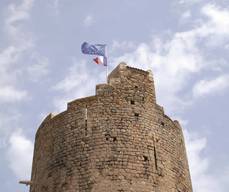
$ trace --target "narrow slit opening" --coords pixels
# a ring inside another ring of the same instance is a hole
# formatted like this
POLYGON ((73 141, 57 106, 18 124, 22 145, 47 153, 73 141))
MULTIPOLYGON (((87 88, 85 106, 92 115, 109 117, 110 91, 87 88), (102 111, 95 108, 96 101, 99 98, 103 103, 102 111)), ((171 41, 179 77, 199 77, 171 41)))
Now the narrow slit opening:
POLYGON ((155 166, 156 170, 158 170, 157 157, 156 151, 156 147, 154 145, 154 156, 155 166))
POLYGON ((85 133, 86 137, 88 133, 87 123, 87 119, 85 119, 85 133))

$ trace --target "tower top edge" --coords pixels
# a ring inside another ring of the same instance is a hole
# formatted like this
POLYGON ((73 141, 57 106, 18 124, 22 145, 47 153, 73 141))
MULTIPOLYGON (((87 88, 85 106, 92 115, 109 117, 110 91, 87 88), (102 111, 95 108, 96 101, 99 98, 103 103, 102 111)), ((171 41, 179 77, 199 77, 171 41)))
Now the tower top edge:
POLYGON ((116 67, 116 68, 112 70, 108 76, 108 84, 110 81, 110 79, 122 76, 122 72, 128 70, 130 70, 130 72, 134 72, 139 73, 143 75, 145 75, 152 79, 153 78, 153 74, 151 70, 144 70, 130 66, 125 62, 120 62, 116 67))

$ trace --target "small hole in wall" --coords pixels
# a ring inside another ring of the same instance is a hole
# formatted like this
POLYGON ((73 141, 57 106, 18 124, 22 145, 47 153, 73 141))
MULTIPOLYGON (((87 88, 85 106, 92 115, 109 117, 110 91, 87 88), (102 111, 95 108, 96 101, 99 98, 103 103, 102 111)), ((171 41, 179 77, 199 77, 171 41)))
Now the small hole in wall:
POLYGON ((106 141, 109 141, 110 135, 109 134, 105 134, 106 141))
POLYGON ((135 101, 133 100, 132 99, 130 103, 133 105, 135 104, 135 101))
POLYGON ((165 124, 162 120, 161 125, 164 126, 165 126, 165 124))
POLYGON ((135 89, 139 88, 137 87, 139 86, 135 85, 135 89))
POLYGON ((143 156, 143 158, 145 162, 148 161, 148 157, 147 156, 143 156))
POLYGON ((112 138, 113 142, 117 141, 117 139, 118 138, 114 137, 112 138))
POLYGON ((134 113, 135 117, 139 117, 139 113, 135 113, 135 115, 134 113))

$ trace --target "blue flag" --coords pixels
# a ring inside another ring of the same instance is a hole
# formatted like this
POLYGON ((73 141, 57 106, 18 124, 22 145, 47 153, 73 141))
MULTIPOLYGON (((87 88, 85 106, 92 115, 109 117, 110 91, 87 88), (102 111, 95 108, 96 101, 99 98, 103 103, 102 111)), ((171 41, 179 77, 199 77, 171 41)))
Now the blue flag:
POLYGON ((104 57, 106 56, 105 53, 105 49, 106 45, 104 44, 90 44, 86 42, 84 42, 81 47, 81 49, 82 53, 91 55, 95 55, 104 56, 104 57))

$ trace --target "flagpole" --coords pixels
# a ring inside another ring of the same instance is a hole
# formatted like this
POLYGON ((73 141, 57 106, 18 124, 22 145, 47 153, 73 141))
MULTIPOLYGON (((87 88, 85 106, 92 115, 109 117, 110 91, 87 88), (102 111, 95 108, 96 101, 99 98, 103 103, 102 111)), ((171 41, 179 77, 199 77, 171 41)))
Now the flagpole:
POLYGON ((108 64, 106 67, 106 78, 108 84, 108 64))
POLYGON ((106 72, 106 81, 108 84, 108 51, 106 46, 105 49, 106 61, 107 59, 106 63, 107 61, 106 72))

